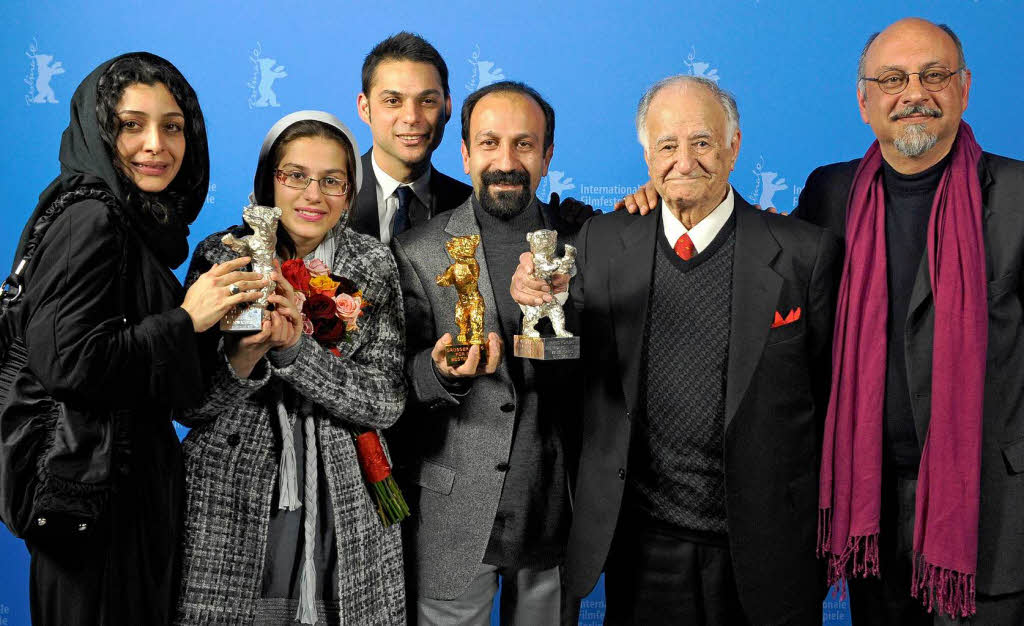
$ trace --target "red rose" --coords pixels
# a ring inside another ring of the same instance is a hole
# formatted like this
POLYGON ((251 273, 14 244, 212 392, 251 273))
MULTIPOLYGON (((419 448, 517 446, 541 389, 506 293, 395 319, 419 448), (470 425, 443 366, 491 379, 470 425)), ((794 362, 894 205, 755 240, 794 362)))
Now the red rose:
POLYGON ((319 342, 324 345, 334 345, 344 339, 346 330, 346 325, 345 321, 337 317, 331 317, 314 320, 314 328, 313 337, 319 342))
POLYGON ((311 274, 302 259, 291 259, 283 263, 281 267, 281 272, 283 276, 291 285, 295 290, 303 292, 304 294, 309 295, 310 291, 309 283, 311 279, 311 274))
POLYGON ((321 294, 313 294, 308 297, 303 306, 303 311, 314 324, 319 320, 337 317, 336 310, 336 303, 331 297, 321 294))

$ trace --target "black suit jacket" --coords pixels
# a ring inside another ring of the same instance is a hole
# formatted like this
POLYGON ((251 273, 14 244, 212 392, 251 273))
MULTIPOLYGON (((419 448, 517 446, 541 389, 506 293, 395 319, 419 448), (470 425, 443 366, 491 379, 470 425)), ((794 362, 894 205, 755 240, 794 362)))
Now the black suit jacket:
MULTIPOLYGON (((350 225, 353 230, 380 239, 379 213, 377 204, 376 179, 372 163, 372 148, 362 155, 362 164, 363 180, 350 219, 350 225)), ((411 214, 411 225, 415 226, 443 212, 459 206, 468 199, 473 188, 442 173, 431 166, 430 186, 432 201, 427 215, 411 214)))
MULTIPOLYGON (((729 541, 740 599, 747 616, 759 623, 820 623, 824 584, 815 555, 820 443, 827 400, 829 360, 840 247, 835 236, 803 222, 755 210, 734 191, 736 226, 730 342, 727 368, 724 461, 729 541), (783 315, 800 306, 799 321, 771 329, 776 311, 783 315)), ((627 462, 634 422, 644 419, 641 358, 657 237, 664 236, 659 208, 651 218, 619 212, 592 218, 579 234, 579 273, 571 283, 571 295, 582 316, 582 356, 585 380, 582 444, 573 523, 567 554, 567 586, 572 597, 583 597, 592 589, 602 571, 616 527, 629 470, 627 462)))
MULTIPOLYGON (((978 567, 976 584, 978 592, 994 595, 1024 590, 1024 321, 1022 317, 1024 245, 1024 162, 983 152, 978 170, 983 200, 983 227, 988 286, 989 330, 984 398, 978 567)), ((924 443, 930 418, 931 368, 935 309, 930 287, 927 259, 923 257, 913 289, 906 324, 906 363, 911 402, 919 442, 924 443)), ((844 237, 847 199, 859 160, 819 167, 809 177, 794 214, 844 237)))

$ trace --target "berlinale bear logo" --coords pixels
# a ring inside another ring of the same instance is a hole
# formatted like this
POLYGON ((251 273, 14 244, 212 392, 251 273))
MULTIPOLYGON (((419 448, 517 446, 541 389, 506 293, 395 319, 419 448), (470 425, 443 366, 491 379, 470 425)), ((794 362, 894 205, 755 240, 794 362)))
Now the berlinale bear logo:
POLYGON ((691 76, 694 76, 708 79, 717 83, 720 78, 717 69, 711 67, 709 63, 702 61, 696 60, 696 54, 695 47, 691 45, 691 51, 684 63, 689 68, 691 76))
POLYGON ((249 57, 254 67, 253 79, 247 84, 251 90, 249 101, 249 107, 280 107, 277 96, 272 87, 276 80, 287 76, 284 67, 277 64, 276 59, 262 56, 262 46, 258 41, 257 46, 249 57))
POLYGON ((480 49, 478 45, 468 61, 473 67, 473 74, 470 80, 466 85, 467 90, 471 92, 483 87, 502 81, 506 79, 502 68, 496 68, 494 62, 490 61, 480 60, 480 49))
POLYGON ((26 103, 58 103, 50 81, 53 76, 66 73, 61 61, 54 62, 53 55, 38 53, 37 43, 34 39, 26 54, 31 60, 30 71, 24 82, 29 85, 29 92, 26 96, 26 103))

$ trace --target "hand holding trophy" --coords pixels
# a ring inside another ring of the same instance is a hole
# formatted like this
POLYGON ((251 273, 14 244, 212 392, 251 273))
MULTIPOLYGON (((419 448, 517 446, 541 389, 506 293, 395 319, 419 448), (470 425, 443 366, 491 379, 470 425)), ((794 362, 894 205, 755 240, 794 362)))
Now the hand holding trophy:
MULTIPOLYGON (((282 212, 280 208, 263 206, 252 203, 243 209, 243 219, 253 230, 252 234, 237 238, 229 233, 223 237, 222 242, 241 256, 252 257, 252 271, 269 278, 274 269, 274 259, 277 225, 282 212)), ((225 332, 238 333, 255 333, 261 330, 263 320, 267 313, 268 298, 275 291, 276 283, 269 280, 267 285, 261 289, 261 296, 255 301, 234 306, 221 320, 220 329, 225 332)))
MULTIPOLYGON (((565 329, 565 317, 562 305, 557 299, 551 297, 550 301, 535 305, 520 305, 524 313, 522 335, 515 335, 514 352, 517 357, 545 360, 576 359, 580 356, 580 340, 565 329), (555 337, 541 337, 535 326, 544 317, 549 318, 555 333, 555 337)), ((556 258, 557 234, 554 230, 539 230, 528 233, 527 240, 530 245, 534 270, 533 278, 547 282, 549 286, 556 274, 570 275, 575 265, 576 249, 566 243, 564 257, 556 258)))

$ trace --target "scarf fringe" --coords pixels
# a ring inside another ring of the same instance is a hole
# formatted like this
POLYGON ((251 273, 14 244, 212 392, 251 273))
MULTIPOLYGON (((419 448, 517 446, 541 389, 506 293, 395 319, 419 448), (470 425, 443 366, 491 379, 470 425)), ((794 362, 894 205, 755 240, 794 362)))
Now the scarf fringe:
POLYGON ((282 439, 281 459, 279 465, 279 509, 291 511, 296 510, 302 506, 298 496, 296 460, 294 446, 294 439, 287 411, 282 400, 278 400, 277 410, 282 439))
POLYGON ((955 618, 965 618, 976 613, 975 594, 975 575, 936 566, 927 562, 922 554, 915 552, 914 556, 911 595, 926 604, 929 614, 933 611, 955 618))
POLYGON ((832 537, 832 508, 818 510, 817 542, 816 553, 817 558, 824 558, 828 551, 828 547, 830 546, 832 537))
POLYGON ((302 575, 300 582, 300 593, 299 604, 296 619, 303 624, 315 624, 318 618, 315 601, 316 575, 314 567, 314 561, 308 558, 304 560, 302 575))
POLYGON ((832 535, 831 527, 832 515, 831 509, 819 509, 818 522, 818 538, 817 555, 821 558, 828 557, 827 574, 828 586, 837 585, 841 599, 845 598, 846 590, 845 579, 849 577, 858 577, 866 578, 870 576, 880 577, 878 534, 850 536, 842 552, 837 554, 830 550, 832 535))

